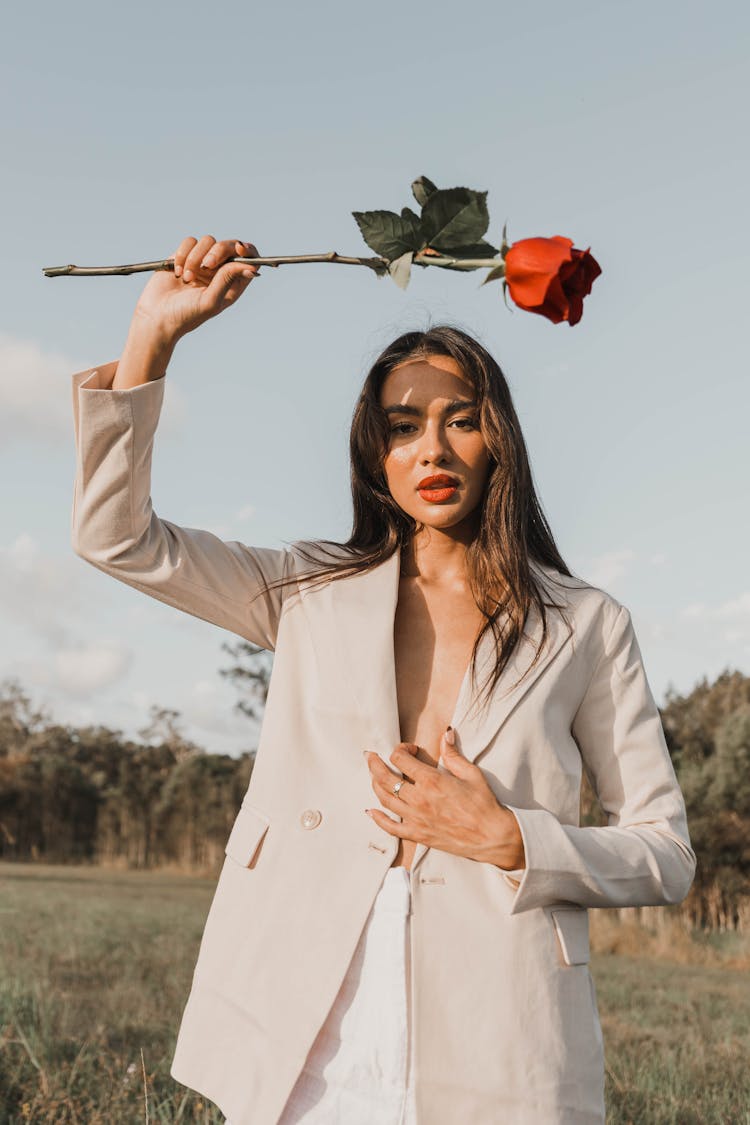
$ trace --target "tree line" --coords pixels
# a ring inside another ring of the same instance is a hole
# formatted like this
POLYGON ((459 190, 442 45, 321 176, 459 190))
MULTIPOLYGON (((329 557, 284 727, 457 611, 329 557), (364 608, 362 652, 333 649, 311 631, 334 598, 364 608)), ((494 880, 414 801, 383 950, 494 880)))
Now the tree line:
MULTIPOLYGON (((59 723, 34 707, 17 679, 0 683, 0 859, 54 863, 108 863, 130 868, 174 867, 194 873, 218 874, 227 838, 250 779, 255 755, 252 748, 236 757, 210 752, 181 736, 178 712, 153 707, 150 722, 133 740, 101 724, 79 727, 59 723)), ((711 684, 704 678, 685 696, 670 689, 660 712, 669 750, 686 801, 691 839, 699 861, 695 881, 682 910, 690 924, 704 929, 750 930, 750 677, 727 669, 711 684)), ((223 644, 235 662, 220 674, 229 678, 239 693, 238 709, 253 719, 261 716, 270 677, 270 655, 243 641, 235 645, 223 644)), ((587 782, 582 793, 581 824, 607 823, 587 782)))

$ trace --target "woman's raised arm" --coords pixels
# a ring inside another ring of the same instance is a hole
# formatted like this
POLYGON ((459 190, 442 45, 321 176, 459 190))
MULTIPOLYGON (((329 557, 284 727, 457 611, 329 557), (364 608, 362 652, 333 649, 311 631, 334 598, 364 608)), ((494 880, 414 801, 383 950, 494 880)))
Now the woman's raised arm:
POLYGON ((263 593, 264 585, 286 576, 291 560, 291 551, 249 547, 237 541, 224 541, 209 531, 182 527, 156 516, 151 504, 151 468, 154 437, 162 407, 166 369, 178 339, 235 302, 258 270, 225 260, 235 255, 257 256, 253 244, 232 241, 218 242, 208 236, 183 240, 175 255, 175 274, 160 271, 151 277, 137 304, 121 360, 73 374, 73 405, 76 449, 76 474, 72 518, 72 544, 76 553, 97 568, 163 602, 229 630, 266 649, 274 649, 285 589, 263 593), (214 255, 214 264, 201 265, 208 253, 214 255))

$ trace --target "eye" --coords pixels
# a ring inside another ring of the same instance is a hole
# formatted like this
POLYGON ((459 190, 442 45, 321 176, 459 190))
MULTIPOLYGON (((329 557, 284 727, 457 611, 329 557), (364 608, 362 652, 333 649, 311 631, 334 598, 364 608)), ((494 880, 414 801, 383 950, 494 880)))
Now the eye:
POLYGON ((409 432, 409 427, 413 428, 413 424, 404 422, 393 424, 390 429, 390 433, 393 434, 400 435, 409 432))
POLYGON ((464 417, 460 418, 454 419, 453 424, 465 429, 475 429, 477 425, 476 419, 471 417, 464 417), (459 425, 463 423, 465 425, 459 425))

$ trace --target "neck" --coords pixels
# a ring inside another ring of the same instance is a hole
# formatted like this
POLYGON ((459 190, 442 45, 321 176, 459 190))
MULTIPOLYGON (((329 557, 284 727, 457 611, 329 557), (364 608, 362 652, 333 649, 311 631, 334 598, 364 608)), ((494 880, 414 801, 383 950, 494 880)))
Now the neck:
POLYGON ((401 555, 401 577, 419 578, 426 583, 449 583, 466 579, 466 556, 469 545, 474 541, 475 535, 473 529, 457 527, 444 531, 424 526, 417 531, 408 545, 403 548, 401 555))

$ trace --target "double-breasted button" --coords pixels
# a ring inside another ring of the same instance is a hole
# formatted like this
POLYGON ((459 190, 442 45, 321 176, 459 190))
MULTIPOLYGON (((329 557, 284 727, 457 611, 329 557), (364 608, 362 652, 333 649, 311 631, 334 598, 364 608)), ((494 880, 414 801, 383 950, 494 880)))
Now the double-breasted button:
POLYGON ((301 815, 300 820, 302 827, 306 829, 315 829, 321 822, 322 818, 321 811, 314 809, 307 809, 301 815))

